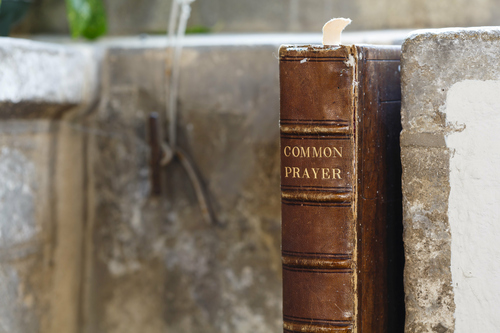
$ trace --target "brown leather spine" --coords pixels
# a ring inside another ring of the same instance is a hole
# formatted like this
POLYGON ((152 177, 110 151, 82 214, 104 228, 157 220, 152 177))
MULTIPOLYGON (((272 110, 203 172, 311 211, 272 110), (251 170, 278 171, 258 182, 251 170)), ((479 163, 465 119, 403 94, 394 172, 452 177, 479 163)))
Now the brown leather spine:
POLYGON ((388 326, 388 266, 386 238, 387 216, 387 201, 394 198, 388 192, 386 169, 388 163, 393 165, 399 161, 387 161, 387 148, 397 136, 388 136, 387 122, 399 109, 399 47, 364 47, 348 46, 316 47, 308 46, 302 47, 282 46, 280 50, 280 79, 281 99, 280 103, 282 214, 283 303, 284 332, 361 332, 368 333, 387 332, 388 326))

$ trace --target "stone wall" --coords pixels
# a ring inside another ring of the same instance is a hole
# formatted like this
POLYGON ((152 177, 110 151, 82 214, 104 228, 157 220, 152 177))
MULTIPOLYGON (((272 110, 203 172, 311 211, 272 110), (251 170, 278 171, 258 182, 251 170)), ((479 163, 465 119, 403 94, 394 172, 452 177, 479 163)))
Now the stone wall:
POLYGON ((187 174, 176 159, 165 171, 164 197, 150 197, 149 169, 146 120, 150 112, 165 113, 165 49, 109 49, 104 58, 102 73, 103 90, 101 103, 95 115, 95 134, 91 140, 91 199, 95 208, 92 219, 93 233, 92 265, 90 293, 93 297, 88 309, 93 327, 88 331, 121 332, 260 332, 277 331, 280 327, 281 289, 278 156, 278 113, 276 61, 272 56, 273 48, 202 47, 184 50, 179 102, 179 144, 190 155, 206 186, 218 222, 210 226, 203 218, 187 174))
POLYGON ((0 332, 52 332, 56 331, 75 332, 79 324, 79 308, 81 292, 82 252, 85 241, 81 234, 85 221, 85 204, 84 137, 70 125, 75 119, 83 118, 95 99, 95 79, 97 61, 92 54, 78 49, 0 38, 0 175, 1 180, 0 199, 0 332))
POLYGON ((469 331, 496 332, 499 324, 500 288, 496 287, 499 274, 498 205, 498 176, 496 172, 498 161, 497 136, 499 107, 498 92, 500 76, 497 58, 500 47, 500 31, 495 28, 455 28, 419 31, 411 35, 403 44, 402 65, 402 127, 401 142, 405 256, 406 332, 465 332, 469 331))
MULTIPOLYGON (((187 37, 180 67, 178 141, 200 175, 215 216, 214 224, 203 218, 192 183, 178 160, 174 160, 163 172, 163 196, 151 196, 147 119, 151 112, 159 112, 162 128, 166 129, 165 109, 167 58, 165 38, 145 38, 106 40, 96 44, 59 45, 0 37, 0 332, 128 333, 133 332, 219 333, 276 332, 281 330, 280 192, 279 185, 279 90, 277 50, 280 43, 320 42, 320 35, 235 36, 187 37)), ((394 42, 402 39, 402 33, 387 34, 345 34, 345 42, 394 42)))
POLYGON ((174 332, 265 332, 281 330, 281 288, 278 132, 278 90, 277 61, 273 54, 278 46, 258 47, 212 46, 187 48, 182 59, 179 104, 179 144, 187 153, 200 173, 216 216, 216 223, 210 224, 204 220, 189 178, 177 159, 165 170, 164 196, 150 196, 148 130, 146 125, 149 112, 165 113, 165 49, 88 46, 58 46, 4 38, 0 40, 0 114, 0 199, 0 332, 174 332))

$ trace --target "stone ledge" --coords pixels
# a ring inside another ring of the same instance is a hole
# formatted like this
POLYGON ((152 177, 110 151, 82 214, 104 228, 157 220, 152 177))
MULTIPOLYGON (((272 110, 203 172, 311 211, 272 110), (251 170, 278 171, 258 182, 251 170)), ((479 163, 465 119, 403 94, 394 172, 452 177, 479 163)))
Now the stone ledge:
MULTIPOLYGON (((186 35, 183 41, 185 47, 224 46, 278 46, 282 44, 321 44, 322 38, 321 33, 271 33, 255 34, 249 33, 247 34, 210 34, 186 35)), ((343 44, 386 44, 399 45, 412 30, 404 29, 400 30, 380 30, 349 32, 342 33, 342 40, 343 44)), ((145 34, 137 36, 105 37, 100 39, 93 43, 81 43, 81 45, 92 45, 104 47, 123 48, 163 48, 168 46, 168 41, 165 35, 150 35, 145 34)), ((58 35, 34 35, 26 37, 34 40, 51 43, 60 43, 68 45, 76 45, 68 36, 58 35)))
POLYGON ((60 117, 74 106, 88 105, 96 98, 98 85, 97 70, 99 63, 97 50, 91 47, 50 44, 21 39, 5 38, 0 38, 0 119, 13 118, 43 118, 60 117))
MULTIPOLYGON (((141 36, 104 38, 95 43, 75 42, 68 37, 54 36, 30 36, 34 40, 10 38, 0 38, 0 119, 12 119, 61 118, 76 107, 85 109, 99 98, 99 70, 103 53, 110 49, 159 49, 168 47, 167 36, 155 36, 143 35, 141 36)), ((240 48, 247 47, 267 49, 276 48, 283 43, 302 44, 321 43, 321 34, 286 34, 225 34, 187 35, 183 41, 185 49, 195 49, 207 47, 223 47, 240 48)), ((405 30, 388 30, 384 31, 348 32, 343 35, 344 43, 400 44, 409 31, 405 30)))

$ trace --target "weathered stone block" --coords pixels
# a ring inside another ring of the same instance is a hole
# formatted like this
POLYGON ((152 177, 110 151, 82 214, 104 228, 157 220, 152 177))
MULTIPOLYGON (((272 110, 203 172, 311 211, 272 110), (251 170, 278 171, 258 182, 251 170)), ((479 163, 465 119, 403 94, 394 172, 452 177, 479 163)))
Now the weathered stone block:
POLYGON ((0 95, 1 119, 42 118, 61 119, 68 110, 77 105, 83 106, 91 103, 95 98, 98 86, 97 81, 98 53, 89 48, 66 46, 36 42, 27 40, 7 38, 1 37, 0 42, 0 95))
POLYGON ((84 239, 83 233, 85 218, 85 135, 71 119, 83 119, 95 100, 98 62, 94 52, 89 48, 68 47, 0 37, 0 257, 0 331, 29 333, 62 331, 70 333, 79 331, 84 239))
POLYGON ((499 161, 497 132, 500 125, 500 101, 498 94, 500 83, 500 68, 497 57, 500 51, 500 30, 493 28, 472 28, 419 31, 407 38, 403 45, 402 64, 402 116, 403 130, 401 135, 403 176, 405 262, 405 284, 407 315, 405 332, 496 332, 500 324, 497 314, 500 307, 500 290, 495 282, 500 276, 499 256, 500 232, 497 221, 500 211, 494 203, 500 194, 499 174, 495 171, 499 161))

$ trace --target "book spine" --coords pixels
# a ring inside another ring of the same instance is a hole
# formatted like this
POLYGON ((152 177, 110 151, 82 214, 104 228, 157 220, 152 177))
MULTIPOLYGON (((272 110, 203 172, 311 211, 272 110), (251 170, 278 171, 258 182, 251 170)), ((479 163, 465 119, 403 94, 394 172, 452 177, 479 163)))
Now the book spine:
POLYGON ((347 46, 326 48, 296 47, 285 47, 280 48, 280 88, 281 92, 280 109, 282 220, 283 306, 284 332, 355 332, 357 316, 356 223, 356 137, 355 128, 357 91, 356 80, 356 48, 347 46))

